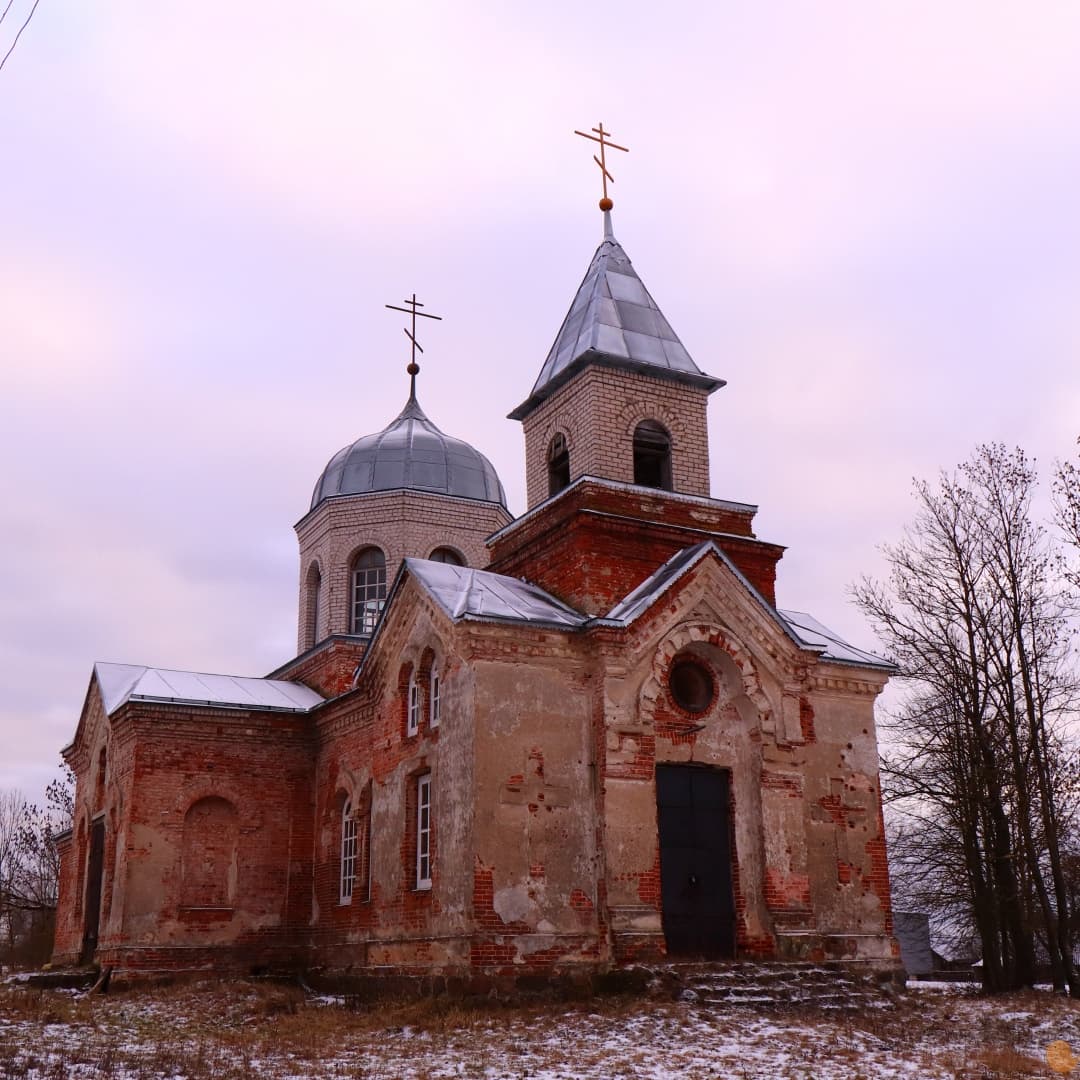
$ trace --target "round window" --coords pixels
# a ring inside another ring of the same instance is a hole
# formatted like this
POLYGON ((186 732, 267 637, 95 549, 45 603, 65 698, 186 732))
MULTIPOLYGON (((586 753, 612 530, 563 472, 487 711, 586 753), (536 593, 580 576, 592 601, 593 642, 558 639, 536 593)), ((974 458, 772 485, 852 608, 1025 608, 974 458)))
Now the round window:
POLYGON ((669 678, 669 684, 672 695, 677 704, 686 711, 694 713, 704 712, 712 702, 714 688, 712 675, 702 664, 688 660, 678 660, 672 667, 669 678))

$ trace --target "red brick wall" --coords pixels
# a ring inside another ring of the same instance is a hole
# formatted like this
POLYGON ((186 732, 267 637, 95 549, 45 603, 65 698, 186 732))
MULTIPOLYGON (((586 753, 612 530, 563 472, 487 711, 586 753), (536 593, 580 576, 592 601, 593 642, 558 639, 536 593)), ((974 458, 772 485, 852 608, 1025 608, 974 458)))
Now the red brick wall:
POLYGON ((453 760, 472 748, 466 680, 443 629, 435 631, 429 602, 413 582, 404 588, 368 662, 362 684, 356 692, 320 710, 318 725, 317 790, 314 880, 315 914, 311 937, 316 962, 336 970, 386 962, 405 972, 446 967, 448 942, 456 939, 462 950, 468 932, 465 911, 445 911, 444 899, 471 863, 457 836, 449 848, 443 843, 459 784, 468 783, 460 768, 442 766, 442 743, 448 736, 453 745, 448 754, 453 760), (349 904, 340 902, 341 802, 359 790, 370 792, 370 894, 358 890, 349 904), (432 774, 432 888, 416 887, 416 798, 418 777, 432 774), (439 664, 442 710, 438 728, 430 727, 430 673, 433 662, 439 664), (419 731, 411 736, 407 729, 408 685, 415 676, 420 696, 419 731))
POLYGON ((310 720, 300 715, 206 708, 199 709, 143 703, 126 705, 111 719, 117 736, 127 736, 133 749, 121 830, 115 833, 123 842, 114 866, 106 865, 112 896, 112 917, 104 922, 98 957, 103 964, 121 960, 126 966, 189 966, 193 950, 209 949, 217 966, 256 964, 275 954, 301 955, 310 915, 310 889, 313 753, 310 720), (152 942, 155 956, 143 952, 141 942, 152 942))
POLYGON ((783 553, 782 547, 757 540, 751 532, 752 508, 737 511, 728 504, 678 500, 586 481, 491 541, 491 570, 510 576, 523 577, 538 584, 571 605, 593 615, 605 614, 676 552, 706 539, 713 539, 768 602, 775 603, 776 565, 783 553))
POLYGON ((332 637, 323 641, 318 647, 298 657, 272 672, 268 677, 299 682, 327 697, 335 697, 351 690, 356 670, 367 648, 367 641, 353 638, 332 637))

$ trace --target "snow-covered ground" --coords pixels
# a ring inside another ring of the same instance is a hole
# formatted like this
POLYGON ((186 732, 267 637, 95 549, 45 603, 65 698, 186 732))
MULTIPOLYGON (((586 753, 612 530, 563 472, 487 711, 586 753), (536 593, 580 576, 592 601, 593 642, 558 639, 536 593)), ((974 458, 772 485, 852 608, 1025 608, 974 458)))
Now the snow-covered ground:
POLYGON ((292 988, 246 984, 198 984, 89 997, 60 991, 38 992, 10 983, 0 988, 0 1076, 34 1078, 112 1077, 127 1080, 219 1080, 345 1077, 369 1080, 459 1078, 558 1080, 583 1077, 715 1080, 761 1078, 848 1080, 896 1077, 953 1080, 1057 1075, 1047 1067, 1046 1050, 1051 1043, 1067 1043, 1080 1058, 1080 1004, 1037 992, 992 999, 976 998, 968 987, 924 985, 903 996, 894 1007, 843 1015, 614 997, 570 1004, 465 1006, 442 1000, 362 1008, 341 1000, 311 998, 292 988))

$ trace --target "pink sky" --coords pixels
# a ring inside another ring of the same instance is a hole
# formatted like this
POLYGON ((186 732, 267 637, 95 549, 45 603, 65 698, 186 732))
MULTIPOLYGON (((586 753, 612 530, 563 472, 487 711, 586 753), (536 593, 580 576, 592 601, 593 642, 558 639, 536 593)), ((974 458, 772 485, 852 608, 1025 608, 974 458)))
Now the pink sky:
MULTIPOLYGON (((396 416, 407 392, 402 324, 383 307, 415 292, 446 320, 426 332, 420 399, 443 430, 471 440, 496 463, 515 513, 524 510, 522 434, 504 415, 526 397, 601 234, 597 179, 586 144, 570 132, 602 121, 632 151, 614 163, 615 233, 699 367, 729 381, 710 403, 713 495, 759 503, 758 535, 789 546, 777 585, 781 606, 808 610, 858 644, 875 642, 845 593, 859 575, 882 571, 876 545, 896 538, 911 513, 910 480, 965 459, 980 440, 1020 443, 1044 464, 1073 453, 1080 428, 1080 6, 975 3, 541 4, 187 3, 44 1, 0 76, 0 379, 0 672, 0 784, 38 794, 72 732, 95 659, 261 675, 293 654, 297 557, 293 532, 324 462, 341 446, 396 416)), ((16 0, 0 31, 5 51, 32 0, 16 0)))

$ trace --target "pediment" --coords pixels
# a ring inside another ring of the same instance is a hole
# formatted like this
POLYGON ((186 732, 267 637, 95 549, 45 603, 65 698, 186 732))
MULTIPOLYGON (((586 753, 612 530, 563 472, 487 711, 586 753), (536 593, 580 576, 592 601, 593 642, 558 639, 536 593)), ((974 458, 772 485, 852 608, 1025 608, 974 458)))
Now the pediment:
POLYGON ((416 579, 408 573, 407 559, 402 564, 388 597, 375 634, 364 657, 355 682, 355 687, 383 683, 386 678, 393 679, 403 659, 416 659, 432 636, 447 642, 455 629, 454 620, 416 579))
POLYGON ((756 660, 771 669, 786 668, 792 671, 814 660, 794 638, 777 612, 746 580, 715 545, 707 544, 666 582, 662 582, 645 603, 638 602, 628 626, 633 651, 647 652, 679 625, 686 623, 710 625, 724 629, 744 643, 756 660))
POLYGON ((95 668, 92 673, 74 736, 71 742, 62 752, 64 759, 77 771, 77 763, 100 739, 102 727, 109 725, 104 693, 95 668))

